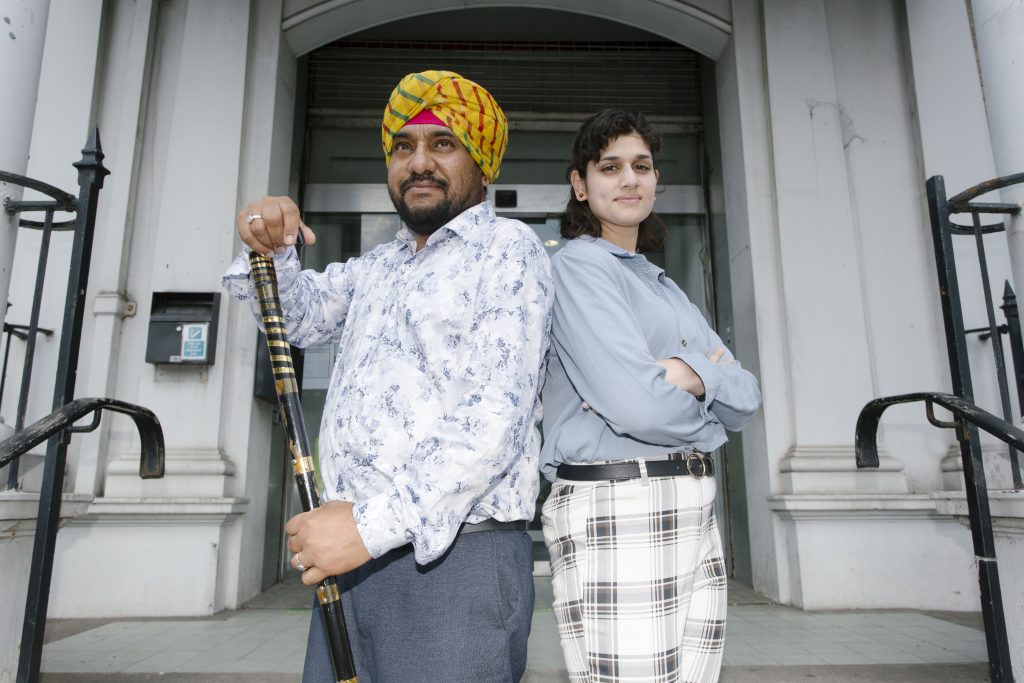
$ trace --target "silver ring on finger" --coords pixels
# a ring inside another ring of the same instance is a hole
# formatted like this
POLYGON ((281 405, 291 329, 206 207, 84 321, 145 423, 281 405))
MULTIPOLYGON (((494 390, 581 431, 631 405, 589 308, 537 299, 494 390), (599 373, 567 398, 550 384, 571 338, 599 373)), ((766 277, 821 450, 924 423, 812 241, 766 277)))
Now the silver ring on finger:
POLYGON ((296 565, 298 570, 303 573, 306 571, 306 567, 303 564, 299 558, 298 552, 295 556, 296 565))
POLYGON ((262 215, 258 214, 249 214, 246 219, 247 225, 252 223, 256 220, 263 220, 262 215))

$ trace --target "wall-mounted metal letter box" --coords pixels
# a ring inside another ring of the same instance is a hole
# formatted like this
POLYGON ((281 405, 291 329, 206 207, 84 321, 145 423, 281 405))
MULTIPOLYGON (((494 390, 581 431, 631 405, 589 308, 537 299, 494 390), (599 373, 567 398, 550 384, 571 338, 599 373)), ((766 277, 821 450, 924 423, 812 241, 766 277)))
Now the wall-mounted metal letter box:
POLYGON ((220 293, 153 292, 146 356, 146 362, 157 364, 212 365, 215 361, 217 334, 217 323, 219 316, 220 293))

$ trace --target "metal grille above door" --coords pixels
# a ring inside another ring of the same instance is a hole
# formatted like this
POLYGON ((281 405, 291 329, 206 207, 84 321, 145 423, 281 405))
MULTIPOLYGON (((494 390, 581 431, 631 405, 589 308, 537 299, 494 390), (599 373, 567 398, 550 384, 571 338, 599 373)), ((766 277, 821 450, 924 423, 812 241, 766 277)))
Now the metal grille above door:
POLYGON ((699 119, 702 112, 698 53, 671 42, 604 42, 600 43, 502 42, 400 42, 340 40, 310 53, 308 65, 308 107, 313 118, 348 111, 380 111, 395 84, 406 74, 426 68, 453 70, 485 85, 508 112, 528 112, 541 115, 590 113, 606 107, 637 109, 649 115, 699 119))

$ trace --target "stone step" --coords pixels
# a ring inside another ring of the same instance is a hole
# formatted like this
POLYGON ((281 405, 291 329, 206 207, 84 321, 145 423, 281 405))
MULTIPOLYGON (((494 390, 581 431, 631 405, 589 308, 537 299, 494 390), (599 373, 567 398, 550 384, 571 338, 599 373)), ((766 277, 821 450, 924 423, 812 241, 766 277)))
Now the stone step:
MULTIPOLYGON (((985 642, 979 613, 928 613, 905 610, 809 613, 776 604, 739 584, 729 586, 729 625, 722 682, 731 683, 777 683, 846 681, 930 683, 988 680, 985 642)), ((47 626, 47 644, 43 654, 44 683, 299 683, 309 612, 309 589, 294 580, 277 585, 241 610, 200 618, 51 620, 47 626), (259 646, 257 655, 240 634, 245 633, 259 646), (191 668, 195 673, 166 671, 179 668, 191 668), (129 669, 140 673, 101 673, 129 669), (248 668, 258 670, 253 673, 234 673, 248 668)), ((568 683, 554 617, 550 577, 536 577, 537 607, 534 613, 524 683, 568 683)))
MULTIPOLYGON (((764 666, 724 667, 721 679, 721 683, 792 683, 796 681, 812 681, 816 683, 973 683, 989 681, 988 664, 969 664, 806 666, 764 666)), ((108 674, 104 673, 50 673, 41 675, 41 683, 300 683, 302 677, 297 674, 263 673, 230 674, 224 673, 108 674)), ((521 683, 568 683, 564 673, 528 671, 521 683)))

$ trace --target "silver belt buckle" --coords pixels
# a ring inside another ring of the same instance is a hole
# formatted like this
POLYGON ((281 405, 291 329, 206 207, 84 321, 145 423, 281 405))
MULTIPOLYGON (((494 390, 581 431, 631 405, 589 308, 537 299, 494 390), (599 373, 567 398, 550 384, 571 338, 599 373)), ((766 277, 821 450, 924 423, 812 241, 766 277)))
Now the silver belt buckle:
POLYGON ((705 456, 701 453, 697 452, 693 452, 686 454, 686 468, 689 475, 697 479, 703 478, 706 474, 705 456), (694 463, 699 463, 699 473, 697 470, 694 463))

